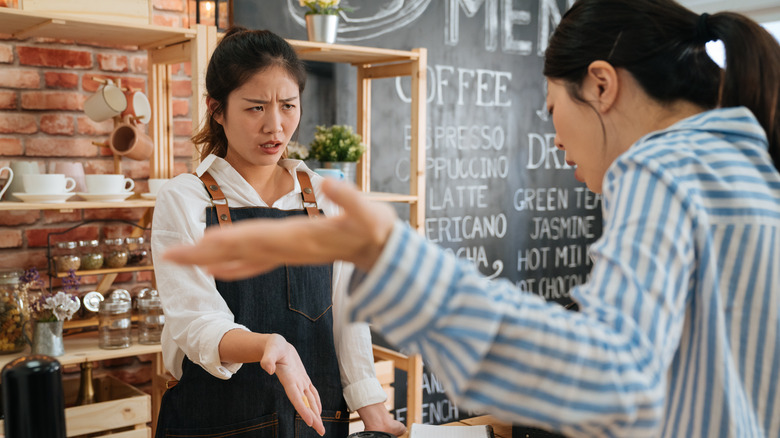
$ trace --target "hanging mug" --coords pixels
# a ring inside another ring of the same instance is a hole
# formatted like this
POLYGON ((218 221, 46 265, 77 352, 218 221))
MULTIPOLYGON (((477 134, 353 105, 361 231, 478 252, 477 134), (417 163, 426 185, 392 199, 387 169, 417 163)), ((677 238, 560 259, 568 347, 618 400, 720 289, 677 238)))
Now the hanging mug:
POLYGON ((136 121, 147 125, 151 120, 151 105, 146 95, 140 91, 128 91, 126 94, 127 108, 120 114, 123 119, 127 116, 134 117, 136 121))
POLYGON ((153 141, 137 124, 133 122, 131 116, 127 115, 123 119, 122 123, 118 124, 114 129, 109 138, 109 145, 111 149, 115 154, 142 161, 150 158, 153 152, 153 141))
POLYGON ((6 182, 0 190, 0 200, 2 200, 3 196, 8 189, 10 187, 13 180, 14 173, 12 169, 9 167, 3 167, 1 168, 0 169, 0 175, 2 175, 3 171, 7 171, 8 173, 8 178, 6 182))
POLYGON ((84 111, 89 118, 96 122, 101 122, 121 114, 127 107, 127 100, 123 91, 110 80, 106 80, 108 81, 98 89, 96 93, 87 99, 84 104, 84 111))

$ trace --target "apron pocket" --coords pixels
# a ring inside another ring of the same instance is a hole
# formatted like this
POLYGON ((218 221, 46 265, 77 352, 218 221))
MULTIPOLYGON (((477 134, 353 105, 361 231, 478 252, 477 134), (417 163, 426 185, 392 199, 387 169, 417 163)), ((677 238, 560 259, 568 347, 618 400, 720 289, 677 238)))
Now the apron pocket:
POLYGON ((310 320, 315 321, 324 315, 332 305, 332 265, 320 265, 303 267, 291 266, 286 266, 288 293, 288 305, 289 309, 304 316, 310 320))
MULTIPOLYGON (((349 434, 349 413, 346 411, 335 411, 323 409, 321 417, 325 431, 325 437, 344 438, 349 434)), ((295 419, 295 438, 321 438, 314 429, 308 426, 296 412, 295 419)))
POLYGON ((190 438, 188 437, 206 438, 277 438, 278 434, 278 421, 276 413, 241 422, 222 426, 203 428, 166 428, 163 437, 178 438, 190 438))

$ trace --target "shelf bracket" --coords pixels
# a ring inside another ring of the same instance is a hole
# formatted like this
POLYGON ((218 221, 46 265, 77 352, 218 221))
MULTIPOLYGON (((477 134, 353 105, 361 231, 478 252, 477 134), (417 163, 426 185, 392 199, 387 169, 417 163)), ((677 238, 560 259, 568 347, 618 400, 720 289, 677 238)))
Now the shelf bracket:
POLYGON ((25 39, 32 36, 35 36, 38 30, 53 25, 65 25, 67 21, 59 19, 49 19, 40 23, 25 29, 12 35, 15 39, 25 39))

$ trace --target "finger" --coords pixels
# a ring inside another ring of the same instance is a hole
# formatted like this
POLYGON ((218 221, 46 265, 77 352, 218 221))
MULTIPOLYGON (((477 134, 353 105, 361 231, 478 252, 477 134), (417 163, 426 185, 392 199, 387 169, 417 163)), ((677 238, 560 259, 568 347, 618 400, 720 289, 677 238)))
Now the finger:
POLYGON ((324 435, 324 426, 321 417, 310 408, 308 402, 306 395, 301 392, 297 392, 293 397, 288 392, 288 397, 291 401, 295 409, 307 425, 315 430, 320 436, 324 435))
POLYGON ((323 414, 322 413, 322 406, 321 399, 315 386, 313 384, 309 386, 309 392, 311 393, 311 397, 314 401, 314 405, 316 409, 315 412, 319 415, 323 414))

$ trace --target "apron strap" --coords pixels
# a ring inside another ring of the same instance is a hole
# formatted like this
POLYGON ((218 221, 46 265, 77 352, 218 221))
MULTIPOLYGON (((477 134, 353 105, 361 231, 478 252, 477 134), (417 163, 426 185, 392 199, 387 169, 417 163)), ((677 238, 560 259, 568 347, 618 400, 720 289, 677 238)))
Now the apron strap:
POLYGON ((320 217, 321 214, 316 201, 314 191, 308 173, 300 170, 296 172, 302 192, 301 193, 304 207, 309 217, 314 218, 320 217))
POLYGON ((207 170, 199 177, 204 184, 212 200, 212 205, 216 208, 217 216, 220 226, 230 225, 232 221, 230 214, 229 207, 225 196, 221 189, 209 172, 207 170))

